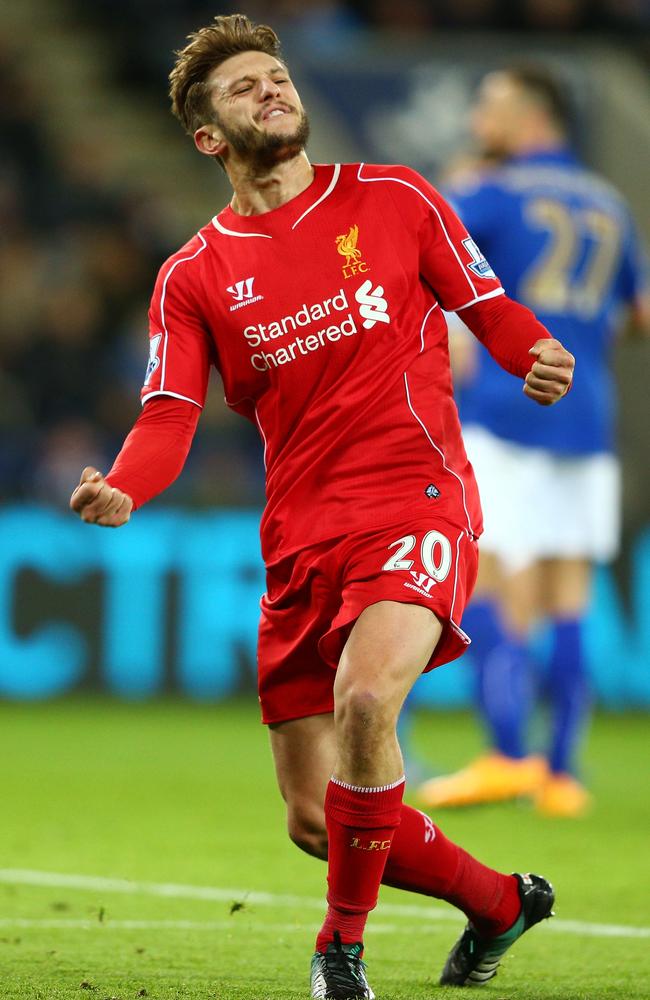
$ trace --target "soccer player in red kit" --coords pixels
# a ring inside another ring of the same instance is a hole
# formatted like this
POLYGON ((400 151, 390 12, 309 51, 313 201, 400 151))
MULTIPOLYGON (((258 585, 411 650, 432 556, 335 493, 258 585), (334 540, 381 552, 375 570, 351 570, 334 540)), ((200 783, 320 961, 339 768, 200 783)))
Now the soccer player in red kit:
POLYGON ((506 298, 489 264, 451 209, 426 181, 406 166, 312 165, 305 154, 308 121, 272 30, 235 15, 219 18, 190 37, 170 76, 173 109, 201 152, 221 162, 233 186, 233 201, 162 266, 150 310, 150 354, 142 397, 144 408, 107 477, 86 468, 70 502, 84 521, 116 527, 180 473, 205 398, 211 364, 220 371, 228 405, 258 426, 265 448, 267 503, 260 529, 267 576, 259 636, 259 689, 263 721, 269 725, 279 785, 287 805, 289 835, 303 850, 328 861, 327 911, 312 960, 313 998, 372 998, 362 959, 364 926, 383 883, 447 900, 468 915, 468 925, 447 959, 440 982, 461 985, 491 979, 504 952, 524 931, 551 913, 553 889, 540 875, 504 875, 485 866, 448 840, 428 816, 403 804, 403 765, 395 729, 400 707, 419 673, 460 656, 469 641, 461 627, 462 613, 475 581, 481 514, 475 481, 464 451, 451 386, 443 309, 461 312, 464 321, 503 367, 524 381, 523 390, 536 403, 552 404, 568 391, 574 360, 525 308, 506 298))

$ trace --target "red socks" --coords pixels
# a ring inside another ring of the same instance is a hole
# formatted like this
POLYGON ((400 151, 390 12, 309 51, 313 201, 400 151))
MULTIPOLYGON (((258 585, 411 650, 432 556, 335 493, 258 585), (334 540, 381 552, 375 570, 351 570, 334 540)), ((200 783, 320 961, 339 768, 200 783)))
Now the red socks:
POLYGON ((329 844, 327 914, 316 942, 316 950, 323 952, 332 940, 334 930, 339 930, 343 944, 361 942, 368 914, 376 905, 380 885, 395 833, 400 822, 404 781, 402 777, 397 783, 379 788, 359 788, 331 779, 328 786, 325 801, 325 813, 329 844))
POLYGON ((517 881, 514 876, 502 874, 480 863, 460 847, 450 842, 428 816, 408 806, 402 806, 400 826, 396 831, 382 882, 387 885, 444 899, 463 911, 481 936, 489 937, 496 936, 509 929, 518 917, 521 907, 517 881))
POLYGON ((325 811, 329 842, 327 914, 316 943, 316 950, 324 952, 337 929, 343 943, 361 942, 368 914, 376 905, 380 883, 446 900, 464 912, 479 934, 486 937, 497 936, 510 928, 519 916, 521 905, 516 879, 485 866, 447 838, 426 814, 403 804, 404 778, 393 785, 371 789, 356 788, 332 779, 326 792, 325 811))

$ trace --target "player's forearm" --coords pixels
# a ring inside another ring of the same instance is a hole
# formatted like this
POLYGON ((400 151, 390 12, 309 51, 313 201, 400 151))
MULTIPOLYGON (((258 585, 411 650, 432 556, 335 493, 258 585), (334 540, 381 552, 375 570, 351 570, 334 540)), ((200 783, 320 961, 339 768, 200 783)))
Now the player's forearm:
POLYGON ((199 408, 191 403, 162 395, 149 400, 134 425, 106 478, 109 485, 118 489, 132 498, 135 510, 168 487, 179 475, 183 467, 191 445, 200 414, 199 408))
POLYGON ((547 329, 540 323, 529 309, 504 295, 492 299, 484 300, 462 310, 459 315, 472 332, 484 345, 499 365, 512 374, 524 378, 530 370, 535 359, 528 352, 539 339, 552 337, 547 329))

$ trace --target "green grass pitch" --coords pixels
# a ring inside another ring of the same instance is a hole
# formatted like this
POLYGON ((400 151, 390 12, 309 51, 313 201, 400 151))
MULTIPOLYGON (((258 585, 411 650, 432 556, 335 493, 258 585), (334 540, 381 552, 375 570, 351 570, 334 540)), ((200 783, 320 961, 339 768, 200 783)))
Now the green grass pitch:
MULTIPOLYGON (((313 939, 323 912, 325 866, 301 854, 285 837, 283 807, 276 789, 267 738, 253 703, 241 702, 213 707, 167 702, 133 705, 97 700, 69 700, 47 704, 0 704, 0 997, 4 1000, 126 1000, 146 996, 155 1000, 306 1000, 313 939)), ((585 754, 585 772, 597 798, 592 816, 578 822, 539 819, 526 804, 448 812, 437 817, 446 832, 487 862, 505 870, 536 870, 550 877, 557 889, 556 918, 527 935, 504 961, 498 977, 482 990, 485 1000, 592 1000, 596 998, 650 999, 649 813, 647 791, 648 717, 602 715, 595 720, 585 754)), ((444 903, 384 889, 365 938, 369 977, 379 1000, 417 1000, 466 996, 466 991, 439 989, 436 982, 446 955, 464 920, 444 903)), ((480 737, 469 715, 420 713, 415 724, 418 750, 441 769, 458 766, 479 749, 480 737)))

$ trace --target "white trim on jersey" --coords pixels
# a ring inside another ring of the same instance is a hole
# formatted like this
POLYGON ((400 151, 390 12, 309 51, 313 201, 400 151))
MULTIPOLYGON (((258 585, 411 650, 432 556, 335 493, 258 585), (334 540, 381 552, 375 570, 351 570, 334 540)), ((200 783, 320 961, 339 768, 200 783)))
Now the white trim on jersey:
POLYGON ((189 402, 201 409, 203 408, 201 404, 189 397, 167 390, 156 390, 141 398, 141 403, 142 405, 152 397, 163 395, 189 402))
POLYGON ((202 242, 202 246, 199 247, 193 255, 176 260, 169 270, 164 280, 161 294, 160 303, 161 323, 164 334, 164 342, 162 358, 161 371, 160 391, 164 391, 164 386, 166 370, 166 358, 168 339, 168 331, 166 326, 164 310, 164 304, 166 295, 167 285, 172 274, 178 265, 194 259, 206 248, 207 242, 200 232, 198 234, 199 238, 202 242))
POLYGON ((414 190, 433 210, 437 216, 446 239, 454 254, 461 270, 471 289, 474 296, 478 295, 477 290, 468 274, 467 269, 463 264, 456 248, 448 233, 438 209, 422 191, 414 185, 407 181, 400 178, 387 176, 381 177, 365 178, 361 177, 361 172, 365 164, 361 163, 358 170, 357 179, 361 182, 366 183, 378 181, 391 181, 401 184, 414 190))
POLYGON ((253 237, 273 239, 273 236, 266 234, 247 232, 240 232, 228 229, 221 224, 216 215, 212 220, 212 224, 218 231, 224 235, 244 238, 253 237))
POLYGON ((422 428, 429 442, 436 452, 440 455, 444 469, 458 480, 461 488, 464 509, 467 521, 469 533, 475 537, 466 503, 465 485, 460 475, 450 468, 447 464, 445 456, 442 450, 434 441, 424 423, 416 412, 411 401, 407 373, 404 372, 405 391, 408 407, 415 418, 422 428))
POLYGON ((333 175, 329 185, 325 192, 310 206, 302 214, 293 224, 291 228, 295 229, 304 218, 331 194, 339 178, 341 169, 341 165, 335 162, 333 175))
POLYGON ((481 301, 491 299, 505 294, 505 290, 502 288, 498 288, 479 296, 452 311, 457 313, 481 301))
POLYGON ((451 607, 449 611, 449 621, 458 628, 454 620, 454 608, 456 605, 456 590, 458 586, 458 561, 460 558, 460 540, 466 532, 462 531, 456 540, 456 569, 454 573, 454 591, 451 597, 451 607))
POLYGON ((420 353, 424 353, 424 336, 426 324, 429 317, 432 312, 437 308, 439 308, 439 303, 435 302, 433 306, 429 309, 424 318, 421 327, 421 348, 420 353))

